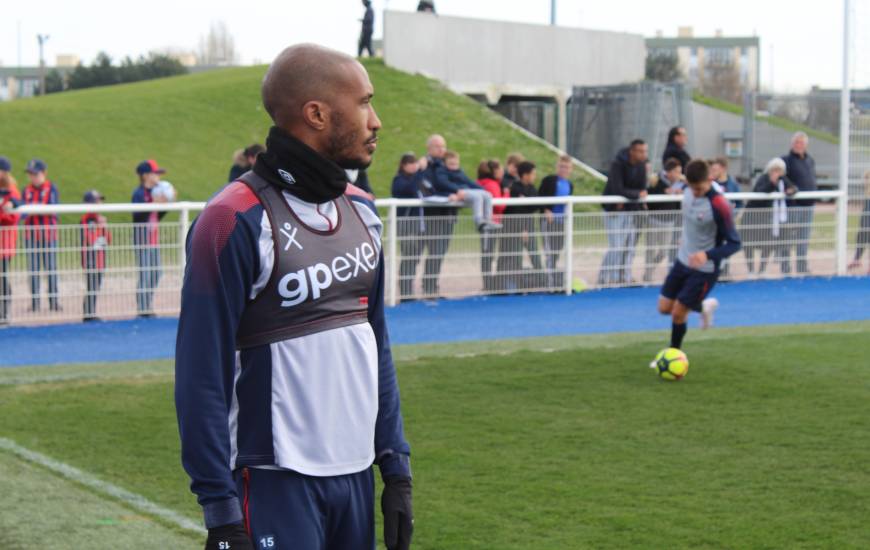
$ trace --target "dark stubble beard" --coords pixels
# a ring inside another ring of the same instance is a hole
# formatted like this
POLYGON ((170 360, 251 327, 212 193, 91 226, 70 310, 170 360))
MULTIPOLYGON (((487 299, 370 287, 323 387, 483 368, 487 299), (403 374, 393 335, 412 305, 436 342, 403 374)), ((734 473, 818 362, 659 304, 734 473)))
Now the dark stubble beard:
MULTIPOLYGON (((365 169, 369 167, 372 161, 371 155, 367 160, 362 157, 360 151, 363 146, 364 140, 361 131, 348 128, 344 118, 336 113, 333 117, 334 126, 328 141, 328 157, 339 166, 344 169, 365 169)), ((374 131, 370 137, 376 136, 374 131)))

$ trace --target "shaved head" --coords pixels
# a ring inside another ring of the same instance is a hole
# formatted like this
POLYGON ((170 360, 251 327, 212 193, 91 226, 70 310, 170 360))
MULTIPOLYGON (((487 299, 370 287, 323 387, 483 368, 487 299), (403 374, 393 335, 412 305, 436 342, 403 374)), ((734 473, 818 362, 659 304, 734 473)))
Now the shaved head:
POLYGON ((300 44, 289 47, 282 51, 269 67, 262 84, 262 99, 265 108, 276 125, 283 127, 302 115, 303 106, 310 101, 317 100, 329 102, 342 88, 347 86, 350 65, 360 65, 355 59, 345 54, 314 44, 300 44))
POLYGON ((371 104, 374 91, 365 68, 355 59, 345 54, 314 44, 299 44, 283 50, 270 66, 263 80, 261 93, 264 107, 277 126, 343 168, 358 169, 367 167, 371 162, 381 124, 371 104))

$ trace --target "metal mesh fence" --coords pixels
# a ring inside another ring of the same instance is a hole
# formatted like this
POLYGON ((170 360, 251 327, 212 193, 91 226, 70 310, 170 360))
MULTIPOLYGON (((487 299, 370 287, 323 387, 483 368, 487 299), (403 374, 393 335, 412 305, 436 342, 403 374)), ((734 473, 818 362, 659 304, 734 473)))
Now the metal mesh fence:
POLYGON ((682 125, 691 129, 689 93, 684 85, 678 84, 668 85, 652 82, 644 82, 637 84, 616 86, 575 88, 568 105, 568 152, 573 156, 600 170, 608 170, 610 162, 617 152, 635 138, 640 138, 647 142, 653 161, 665 148, 668 130, 673 126, 682 125))
MULTIPOLYGON (((546 292, 569 293, 573 290, 661 284, 676 256, 681 236, 682 218, 676 198, 660 196, 650 202, 668 203, 664 210, 642 210, 635 212, 604 212, 601 204, 625 202, 621 197, 565 197, 556 201, 564 205, 564 214, 545 214, 540 207, 554 199, 499 199, 494 202, 525 207, 528 212, 502 215, 501 228, 479 232, 470 211, 460 208, 451 216, 396 217, 396 205, 410 201, 379 200, 383 218, 387 300, 390 305, 406 299, 546 292)), ((152 243, 139 241, 134 237, 141 228, 129 223, 106 223, 104 241, 83 240, 81 225, 56 226, 56 238, 35 243, 24 226, 1 229, 14 235, 14 250, 4 250, 1 318, 16 325, 77 321, 90 317, 123 318, 141 314, 174 315, 178 313, 184 261, 183 247, 189 214, 182 210, 181 222, 162 221, 152 243)), ((836 204, 821 204, 813 208, 789 207, 785 213, 771 208, 774 195, 739 194, 728 197, 745 205, 736 210, 735 220, 744 243, 743 250, 723 264, 722 280, 837 274, 836 204)), ((805 196, 837 200, 836 191, 805 196)), ((854 215, 849 235, 854 235, 861 221, 854 215)), ((103 205, 117 212, 130 205, 103 205)), ((188 203, 188 210, 200 210, 203 205, 188 203)))

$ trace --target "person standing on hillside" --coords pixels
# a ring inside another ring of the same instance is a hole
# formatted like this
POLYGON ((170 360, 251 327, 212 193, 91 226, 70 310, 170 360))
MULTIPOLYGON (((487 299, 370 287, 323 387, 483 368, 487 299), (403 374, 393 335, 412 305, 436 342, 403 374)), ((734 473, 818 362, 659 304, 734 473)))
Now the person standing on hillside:
MULTIPOLYGON (((25 246, 27 250, 28 269, 30 273, 31 293, 31 312, 38 312, 40 308, 40 270, 46 271, 48 282, 48 294, 50 310, 56 312, 61 311, 58 293, 57 261, 58 219, 57 214, 31 214, 24 217, 25 233, 25 246)), ((34 205, 59 204, 59 194, 56 185, 46 177, 47 164, 39 159, 33 159, 25 166, 30 183, 25 189, 23 195, 23 204, 34 205)))
MULTIPOLYGON (((160 234, 159 222, 166 215, 166 211, 153 211, 149 212, 134 212, 132 216, 134 225, 133 232, 133 239, 139 270, 137 289, 137 311, 140 318, 153 317, 153 293, 159 282, 161 273, 160 234)), ((154 160, 150 159, 141 162, 136 169, 141 184, 133 191, 131 203, 156 203, 167 202, 166 198, 160 195, 154 196, 154 190, 160 181, 160 176, 166 172, 154 160)))
POLYGON ((410 448, 404 436, 399 393, 384 313, 383 225, 372 202, 347 183, 346 169, 364 169, 371 163, 381 125, 372 105, 374 91, 365 68, 354 58, 319 46, 303 44, 284 49, 270 66, 262 83, 262 101, 274 124, 254 168, 213 197, 191 228, 181 302, 176 351, 175 396, 183 464, 203 510, 208 536, 205 549, 376 550, 373 464, 377 464, 384 482, 381 504, 386 547, 390 550, 408 550, 413 530, 410 448))
POLYGON ((370 0, 362 0, 363 5, 365 8, 365 13, 363 18, 361 21, 362 25, 358 48, 358 57, 362 57, 363 51, 368 51, 368 57, 374 57, 372 46, 372 38, 374 26, 374 12, 371 6, 370 0))

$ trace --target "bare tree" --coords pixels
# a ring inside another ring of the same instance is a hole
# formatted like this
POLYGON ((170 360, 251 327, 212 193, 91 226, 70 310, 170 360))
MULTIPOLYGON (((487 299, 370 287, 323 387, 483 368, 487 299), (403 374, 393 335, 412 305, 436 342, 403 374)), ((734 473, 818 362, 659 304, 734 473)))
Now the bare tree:
POLYGON ((738 67, 732 63, 722 62, 716 63, 708 63, 704 66, 704 70, 701 85, 702 92, 706 95, 719 98, 732 103, 741 103, 742 99, 743 88, 738 67))
POLYGON ((221 21, 216 21, 211 24, 208 34, 200 37, 197 55, 197 63, 203 65, 233 65, 237 63, 238 59, 238 54, 235 49, 234 40, 229 31, 225 22, 221 21))

